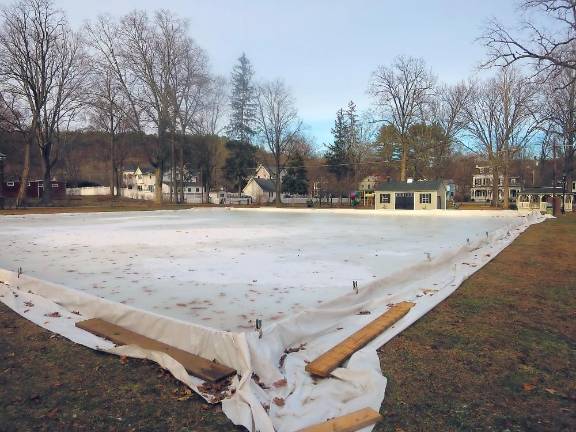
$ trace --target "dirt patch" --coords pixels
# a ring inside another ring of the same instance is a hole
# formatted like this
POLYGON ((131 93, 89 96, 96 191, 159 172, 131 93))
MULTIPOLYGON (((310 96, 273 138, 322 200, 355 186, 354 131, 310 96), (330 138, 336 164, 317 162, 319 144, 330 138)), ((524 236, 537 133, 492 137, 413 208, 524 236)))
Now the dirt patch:
POLYGON ((491 262, 467 281, 450 297, 414 325, 379 350, 383 374, 390 379, 381 411, 385 420, 377 426, 376 431, 469 431, 473 430, 524 431, 576 431, 576 298, 575 246, 576 242, 576 215, 568 215, 530 228, 491 262))

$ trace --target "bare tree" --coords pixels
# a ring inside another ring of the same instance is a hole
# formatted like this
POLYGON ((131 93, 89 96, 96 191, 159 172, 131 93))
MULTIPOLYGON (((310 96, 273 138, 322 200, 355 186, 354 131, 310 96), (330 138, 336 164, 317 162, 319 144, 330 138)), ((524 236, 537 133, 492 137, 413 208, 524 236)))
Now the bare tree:
POLYGON ((481 38, 488 48, 488 60, 483 65, 487 66, 494 65, 507 66, 522 60, 529 61, 541 71, 548 71, 560 68, 576 69, 576 57, 571 49, 565 49, 574 47, 576 34, 576 0, 523 0, 518 4, 523 18, 520 29, 516 31, 507 28, 495 19, 491 20, 481 38))
POLYGON ((563 165, 565 180, 568 185, 573 184, 574 158, 576 150, 576 70, 564 68, 554 81, 547 80, 541 83, 541 87, 543 98, 542 108, 540 113, 542 117, 543 129, 549 139, 543 140, 542 154, 546 156, 546 145, 553 147, 549 153, 555 154, 557 150, 563 157, 564 161, 563 165))
POLYGON ((503 199, 505 209, 509 206, 509 173, 510 161, 529 145, 537 130, 538 122, 534 112, 534 107, 536 92, 534 84, 512 67, 508 67, 499 71, 496 77, 479 84, 473 84, 470 93, 470 103, 466 104, 464 111, 466 122, 465 129, 472 141, 472 150, 486 158, 492 170, 493 177, 492 188, 492 205, 497 207, 499 194, 499 176, 503 175, 503 199))
POLYGON ((31 119, 32 136, 40 151, 43 169, 44 187, 42 201, 47 205, 51 200, 51 171, 58 159, 61 132, 69 127, 82 106, 83 98, 82 87, 84 83, 86 62, 80 37, 72 32, 63 13, 55 8, 51 0, 21 0, 2 10, 2 24, 0 32, 0 78, 3 82, 3 91, 21 100, 20 106, 28 111, 31 119))
POLYGON ((109 160, 110 164, 109 169, 110 197, 120 196, 120 189, 117 159, 117 146, 118 136, 126 127, 126 122, 123 114, 125 110, 123 94, 115 78, 115 74, 104 65, 103 69, 95 68, 95 73, 92 78, 90 89, 90 119, 93 126, 107 134, 109 141, 109 160))
POLYGON ((225 78, 221 76, 216 76, 210 80, 206 100, 199 119, 199 132, 208 135, 219 135, 225 130, 224 119, 228 106, 228 84, 225 78))
POLYGON ((286 157, 295 138, 301 128, 301 121, 299 120, 294 100, 287 87, 282 81, 276 80, 260 85, 257 98, 257 121, 258 131, 262 141, 273 155, 275 164, 275 174, 276 204, 281 204, 281 173, 284 166, 286 157))
POLYGON ((470 101, 470 97, 471 87, 462 82, 452 86, 444 85, 438 88, 436 95, 431 104, 431 110, 432 122, 439 125, 442 129, 447 139, 453 144, 460 143, 460 134, 465 126, 464 110, 470 101))
POLYGON ((5 93, 0 90, 0 129, 9 133, 18 133, 23 136, 24 146, 24 150, 23 167, 20 179, 20 185, 16 200, 16 207, 21 207, 25 205, 26 195, 26 188, 28 181, 30 168, 31 132, 31 120, 30 113, 22 99, 16 94, 9 91, 5 93))
POLYGON ((429 104, 434 91, 436 79, 427 67, 422 59, 407 57, 397 57, 391 66, 380 66, 373 74, 369 90, 384 115, 384 122, 394 126, 398 131, 402 149, 400 172, 400 180, 405 182, 406 178, 409 150, 408 132, 411 126, 420 120, 425 109, 425 105, 429 104))

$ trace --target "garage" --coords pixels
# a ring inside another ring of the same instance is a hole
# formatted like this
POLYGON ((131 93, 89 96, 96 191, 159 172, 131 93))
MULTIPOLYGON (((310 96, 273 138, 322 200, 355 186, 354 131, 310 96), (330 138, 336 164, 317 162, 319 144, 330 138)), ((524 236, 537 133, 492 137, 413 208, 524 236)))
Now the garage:
POLYGON ((399 193, 395 193, 395 209, 412 210, 414 209, 414 192, 401 192, 399 193))

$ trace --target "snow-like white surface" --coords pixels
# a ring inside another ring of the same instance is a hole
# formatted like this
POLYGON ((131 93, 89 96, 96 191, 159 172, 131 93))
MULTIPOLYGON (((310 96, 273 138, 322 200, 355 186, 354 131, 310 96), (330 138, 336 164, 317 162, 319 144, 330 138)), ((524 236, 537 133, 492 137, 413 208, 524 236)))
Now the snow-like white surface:
POLYGON ((0 268, 16 271, 20 266, 26 274, 146 310, 219 329, 237 331, 254 328, 253 321, 257 316, 267 322, 274 322, 301 310, 315 307, 350 292, 355 279, 361 287, 426 260, 462 246, 512 222, 518 215, 506 212, 490 213, 446 212, 442 214, 403 214, 366 212, 278 211, 232 211, 224 209, 196 209, 183 211, 4 216, 0 222, 0 268))

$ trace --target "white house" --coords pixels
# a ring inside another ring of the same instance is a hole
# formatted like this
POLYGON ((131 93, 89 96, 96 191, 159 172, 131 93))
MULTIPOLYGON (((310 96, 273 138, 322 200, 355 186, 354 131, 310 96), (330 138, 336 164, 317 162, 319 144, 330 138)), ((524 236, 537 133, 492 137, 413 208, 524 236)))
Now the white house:
MULTIPOLYGON (((269 203, 275 201, 276 197, 275 174, 275 168, 261 164, 259 164, 253 175, 249 177, 246 185, 242 191, 242 195, 251 197, 252 201, 256 203, 269 203)), ((286 174, 286 170, 282 169, 280 172, 280 177, 281 181, 286 174)))
MULTIPOLYGON (((258 178, 263 179, 274 180, 276 176, 276 171, 275 167, 270 166, 266 166, 262 164, 259 164, 254 173, 250 178, 258 178)), ((286 174, 286 170, 281 168, 280 174, 281 180, 283 179, 286 174)))
POLYGON ((405 182, 398 182, 394 181, 379 183, 374 187, 375 201, 375 209, 402 210, 419 210, 446 209, 447 198, 449 193, 446 183, 442 180, 426 181, 413 181, 410 179, 405 182))
POLYGON ((155 188, 156 174, 151 170, 143 170, 138 166, 134 169, 127 169, 122 172, 122 177, 123 187, 129 190, 142 191, 154 192, 155 188))
MULTIPOLYGON (((488 202, 492 201, 492 193, 493 175, 490 167, 482 166, 475 166, 479 173, 473 175, 472 186, 470 192, 472 202, 473 201, 481 201, 488 202)), ((517 176, 509 176, 509 198, 511 201, 515 201, 518 194, 522 191, 522 187, 517 176)), ((503 200, 503 187, 504 175, 499 175, 498 196, 498 200, 503 200)))
POLYGON ((251 197, 253 202, 258 203, 268 203, 273 202, 276 198, 276 190, 275 181, 270 179, 265 178, 251 177, 242 191, 243 195, 251 197))
MULTIPOLYGON (((202 183, 199 173, 190 171, 185 168, 184 171, 184 202, 189 203, 202 203, 207 200, 206 189, 202 183)), ((166 197, 170 195, 170 190, 172 171, 168 169, 163 176, 163 184, 162 188, 164 196, 166 197)), ((178 190, 174 189, 172 193, 180 193, 180 189, 178 186, 178 190)), ((179 176, 179 171, 176 169, 176 175, 179 176)))

